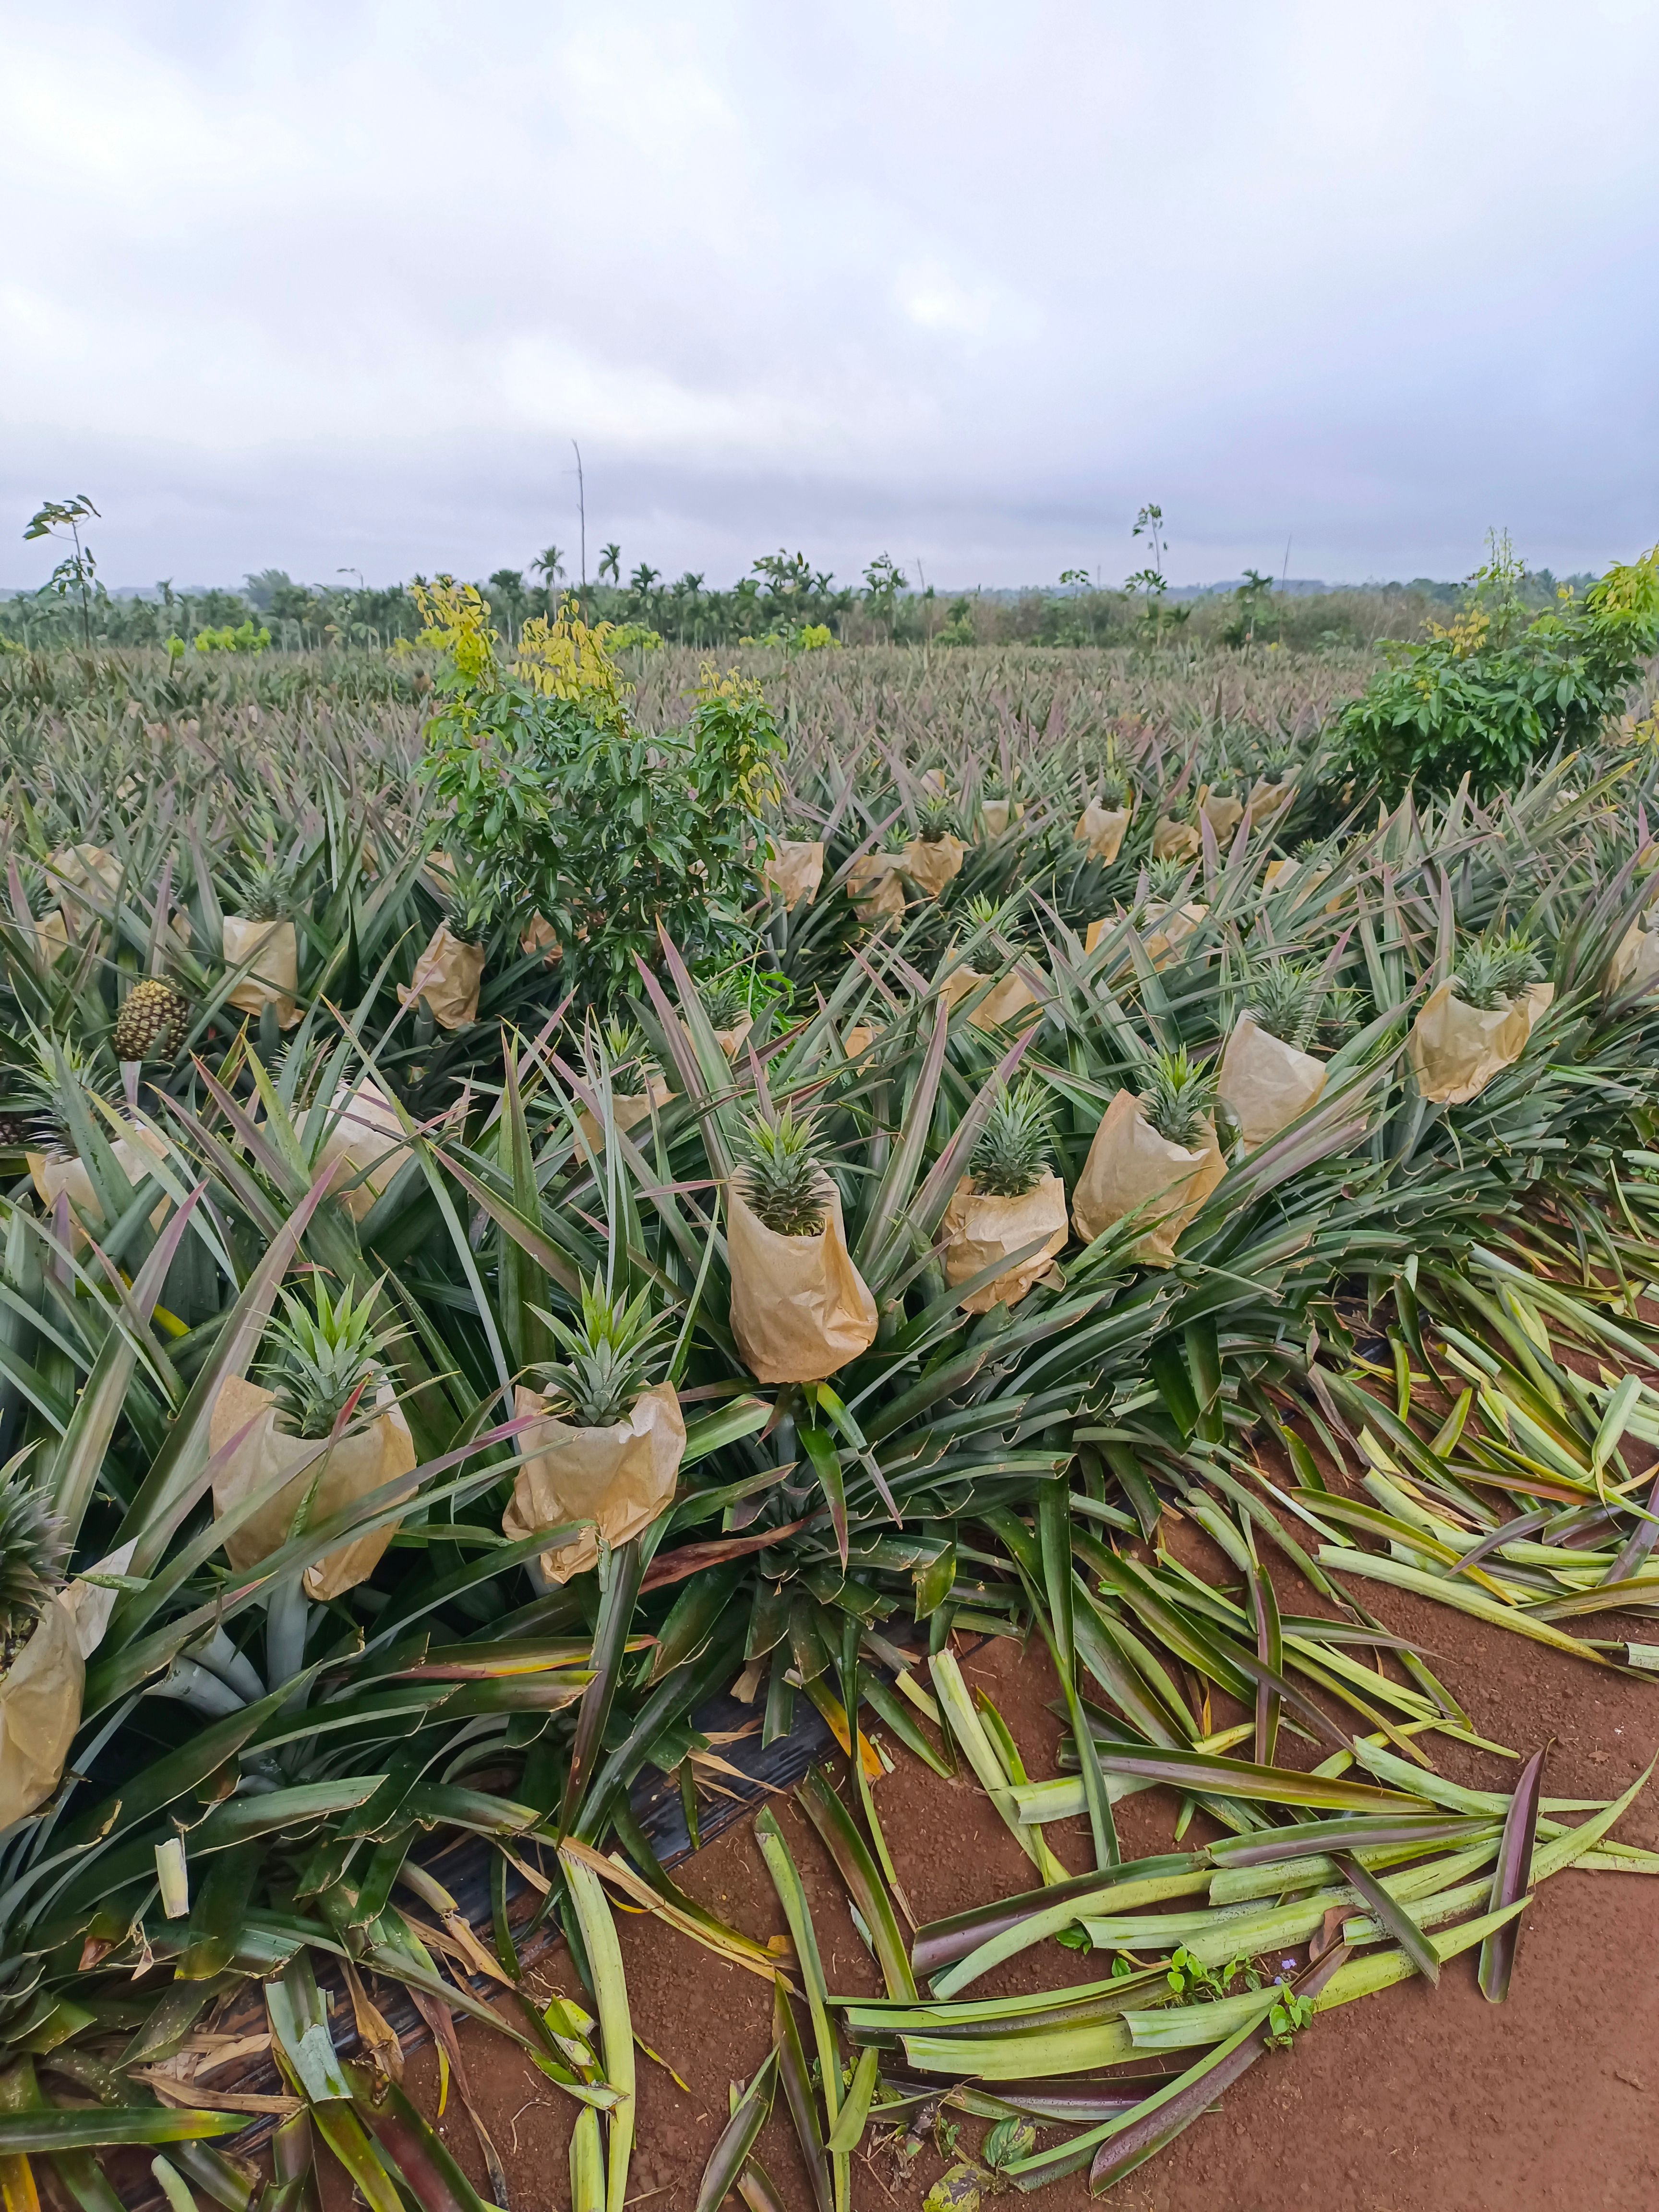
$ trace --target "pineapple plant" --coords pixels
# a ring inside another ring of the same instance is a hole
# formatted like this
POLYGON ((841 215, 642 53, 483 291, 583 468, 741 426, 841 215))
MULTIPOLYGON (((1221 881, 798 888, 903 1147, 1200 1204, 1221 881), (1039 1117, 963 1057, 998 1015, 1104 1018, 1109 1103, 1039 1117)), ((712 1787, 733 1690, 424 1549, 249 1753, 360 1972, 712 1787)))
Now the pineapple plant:
POLYGON ((355 1397, 371 1391, 391 1336, 375 1319, 380 1284, 374 1284, 354 1297, 348 1283, 331 1298, 324 1276, 314 1275, 311 1308, 285 1290, 282 1295, 283 1311, 273 1316, 266 1330, 267 1353, 260 1369, 263 1383, 274 1393, 278 1424, 289 1434, 308 1440, 327 1439, 355 1397))
POLYGON ((1450 979, 1453 993, 1468 1006, 1480 1011, 1495 1011, 1507 1004, 1511 993, 1504 987, 1510 969, 1498 951, 1481 939, 1465 946, 1457 956, 1450 979))
POLYGON ((1250 981, 1248 1008, 1257 1027, 1300 1051, 1306 1051, 1318 1030, 1321 1006, 1326 995, 1320 964, 1285 960, 1272 963, 1250 981))
POLYGON ((294 901, 295 878, 292 862, 269 849, 246 864, 241 872, 240 899, 246 920, 264 923, 279 922, 289 918, 294 901))
POLYGON ((631 1300, 607 1292, 600 1275, 581 1282, 578 1322, 574 1327, 549 1312, 542 1315, 564 1358, 541 1364, 535 1371, 550 1406, 580 1427, 605 1427, 626 1419, 634 1404, 657 1378, 665 1358, 665 1334, 671 1316, 650 1311, 648 1291, 641 1291, 631 1300))
POLYGON ((969 1164, 975 1188, 988 1196, 1009 1199, 1024 1196, 1038 1184, 1049 1164, 1050 1155, 1044 1085, 1035 1077, 1026 1076, 1011 1090, 1005 1090, 994 1103, 969 1164))
POLYGON ((767 1229, 787 1237, 813 1237, 822 1233, 828 1208, 828 1179, 815 1148, 818 1115, 810 1111, 797 1116, 787 1105, 769 1120, 757 1115, 749 1121, 744 1131, 740 1190, 745 1204, 767 1229))
POLYGON ((1188 1150, 1196 1149, 1202 1142, 1215 1101, 1215 1079, 1208 1071, 1193 1063, 1184 1046, 1174 1052, 1158 1051, 1143 1072, 1139 1109, 1148 1124, 1168 1142, 1188 1150))
POLYGON ((1512 1000, 1529 986, 1545 981, 1546 969, 1529 933, 1516 929, 1498 939, 1492 948, 1498 966, 1499 989, 1512 1000))
POLYGON ((118 1060, 125 1064, 151 1060, 171 1062, 182 1048, 190 1026, 191 1001, 177 985, 162 977, 150 977, 137 983, 125 998, 113 1027, 112 1044, 118 1060))
POLYGON ((939 843, 947 837, 957 834, 957 827, 955 805, 948 795, 930 792, 919 812, 917 835, 919 841, 928 843, 939 843))
POLYGON ((497 919, 500 904, 498 891, 476 869, 464 865, 455 869, 444 897, 445 922, 452 937, 461 945, 476 947, 484 945, 497 919))
POLYGON ((39 1484, 15 1458, 0 1474, 0 1679, 3 1679, 60 1583, 66 1556, 64 1532, 39 1484))
POLYGON ((1330 1048, 1337 1048, 1358 1033, 1364 1019, 1363 994, 1356 986, 1343 985, 1332 988, 1324 998, 1318 1021, 1318 1039, 1330 1048))

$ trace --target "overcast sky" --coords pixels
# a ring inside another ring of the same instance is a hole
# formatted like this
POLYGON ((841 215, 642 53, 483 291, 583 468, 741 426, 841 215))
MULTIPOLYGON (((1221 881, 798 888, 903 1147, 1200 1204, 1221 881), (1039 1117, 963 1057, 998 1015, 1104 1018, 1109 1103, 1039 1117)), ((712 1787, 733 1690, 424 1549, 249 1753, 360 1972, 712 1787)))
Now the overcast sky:
POLYGON ((1162 502, 1177 583, 1281 568, 1331 579, 1464 574, 1499 525, 1537 566, 1598 568, 1657 537, 1656 0, 1401 0, 1367 9, 1332 0, 890 0, 426 3, 426 0, 83 0, 0 3, 0 585, 37 585, 52 560, 20 532, 40 499, 85 491, 105 514, 91 538, 110 583, 228 581, 270 563, 310 580, 523 565, 551 538, 579 562, 573 437, 586 462, 589 574, 607 539, 635 562, 726 583, 781 544, 848 578, 881 550, 940 586, 1050 581, 1071 565, 1118 580, 1144 557, 1128 533, 1138 505, 1162 502))

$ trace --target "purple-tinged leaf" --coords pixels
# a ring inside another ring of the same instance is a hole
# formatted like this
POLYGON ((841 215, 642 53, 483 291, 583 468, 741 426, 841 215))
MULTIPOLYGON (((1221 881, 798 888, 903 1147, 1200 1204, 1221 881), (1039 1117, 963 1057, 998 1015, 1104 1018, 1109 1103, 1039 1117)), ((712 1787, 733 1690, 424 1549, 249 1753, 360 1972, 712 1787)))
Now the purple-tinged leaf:
MULTIPOLYGON (((1489 1909, 1498 1911, 1513 1905, 1527 1894, 1540 1802, 1542 1770, 1547 1746, 1534 1753, 1520 1776, 1505 1821, 1494 1875, 1489 1909)), ((1520 1932, 1518 1915, 1482 1941, 1477 1974, 1481 1990, 1490 2002, 1502 2002, 1508 1994, 1520 1932)))

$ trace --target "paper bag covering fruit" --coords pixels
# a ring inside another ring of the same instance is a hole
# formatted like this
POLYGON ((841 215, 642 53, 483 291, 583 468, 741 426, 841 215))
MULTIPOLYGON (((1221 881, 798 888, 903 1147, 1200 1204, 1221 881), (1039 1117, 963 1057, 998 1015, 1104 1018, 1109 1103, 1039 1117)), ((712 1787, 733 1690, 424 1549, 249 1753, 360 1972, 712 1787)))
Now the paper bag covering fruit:
POLYGON ((763 866, 763 879, 790 910, 803 902, 812 905, 822 883, 826 850, 822 842, 774 840, 770 856, 763 866))
POLYGON ((1255 1151, 1310 1109, 1323 1092, 1328 1075, 1323 1062, 1262 1029, 1248 1012, 1239 1018, 1227 1040, 1218 1079, 1218 1096, 1234 1112, 1246 1149, 1255 1151))
POLYGON ((37 951, 44 966, 50 966, 72 942, 104 941, 98 913, 88 900, 76 896, 77 892, 88 893, 105 911, 110 908, 120 888, 122 866, 107 849, 88 842, 58 849, 48 857, 48 884, 59 889, 59 904, 47 912, 38 933, 37 951))
POLYGON ((963 1310, 978 1315, 1000 1304, 1012 1307, 1050 1270, 1050 1263, 1068 1241, 1068 1223, 1064 1185, 1051 1170, 1029 1192, 1015 1197, 1000 1197, 977 1191, 973 1176, 963 1176, 951 1196, 943 1220, 946 1280, 953 1285, 967 1280, 985 1267, 1042 1237, 1041 1248, 959 1301, 963 1310))
POLYGON ((1176 1242, 1225 1174, 1225 1165, 1207 1120, 1202 1146, 1190 1150, 1170 1142, 1152 1127, 1135 1094, 1120 1089, 1097 1131, 1073 1196, 1073 1217, 1079 1237, 1089 1243, 1134 1209, 1146 1206, 1148 1229, 1133 1248, 1134 1256, 1145 1265, 1165 1268, 1172 1264, 1176 1242))
POLYGON ((356 1221, 364 1219, 411 1155, 394 1103, 373 1079, 364 1075, 355 1086, 343 1081, 337 1087, 329 1110, 336 1118, 325 1138, 319 1158, 319 1171, 337 1162, 343 1163, 336 1176, 333 1190, 356 1221))
POLYGON ((841 1194, 828 1175, 823 1177, 824 1225, 815 1235, 786 1236, 767 1227, 751 1210, 735 1185, 728 1187, 727 1242, 732 1286, 730 1322, 739 1353, 751 1373, 763 1383, 824 1381, 868 1348, 876 1334, 878 1318, 873 1297, 854 1264, 846 1243, 841 1194))
POLYGON ((225 1003, 257 1018, 267 1004, 276 1006, 279 1025, 287 1030, 300 1020, 300 1011, 292 994, 297 988, 297 938, 294 921, 226 915, 222 921, 222 950, 226 966, 234 969, 251 961, 252 968, 228 993, 225 1003))
POLYGON ((417 959, 410 986, 398 988, 399 1002, 405 1006, 422 999, 435 1024, 447 1030, 456 1031, 475 1020, 486 954, 483 945, 467 944, 453 933, 447 922, 440 925, 417 959))
POLYGON ((515 1416, 542 1416, 520 1435, 518 1449, 534 1454, 520 1467, 501 1525, 504 1535, 514 1541, 571 1522, 592 1522, 568 1542, 540 1553, 539 1565, 548 1581, 562 1583, 598 1565, 599 1536, 614 1547, 635 1538, 671 1504, 687 1436, 675 1388, 665 1382, 646 1391, 635 1401, 626 1419, 595 1427, 573 1425, 550 1411, 553 1401, 521 1384, 515 1388, 515 1416))
POLYGON ((963 965, 952 969, 938 982, 937 989, 951 1012, 988 979, 983 974, 970 966, 963 965))
POLYGON ((907 842, 902 858, 904 871, 927 896, 937 898, 952 879, 961 872, 967 847, 954 836, 946 835, 934 841, 916 838, 907 842))
POLYGON ((1012 822, 1022 818, 1025 810, 1023 804, 1017 805, 1006 798, 983 800, 979 810, 984 840, 998 838, 1006 834, 1012 822))
POLYGON ((1462 1104, 1476 1097, 1498 1073, 1521 1058, 1534 1025, 1553 1000, 1553 984, 1530 985, 1519 997, 1490 1010, 1472 1006, 1455 993, 1449 980, 1437 986, 1420 1009, 1407 1041, 1409 1054, 1422 1097, 1433 1103, 1462 1104))
POLYGON ((1248 796, 1246 809, 1253 829, 1279 813, 1294 795, 1295 785, 1291 781, 1273 783, 1257 777, 1248 796))
POLYGON ((1201 849, 1201 834, 1194 823, 1180 821, 1164 815, 1155 823, 1152 850, 1153 859, 1188 860, 1196 856, 1201 849))
POLYGON ((1041 1009, 1042 1002, 1037 993, 1018 970, 996 983, 968 1016, 971 1025, 991 1033, 1013 1024, 1029 1009, 1041 1009))
POLYGON ((1084 810, 1075 827, 1073 842, 1084 843, 1087 858, 1108 866, 1117 860, 1130 820, 1130 808, 1109 809, 1091 801, 1084 810))
POLYGON ((876 852, 863 855, 851 864, 847 875, 847 888, 862 921, 869 927, 885 920, 902 917, 905 903, 902 854, 876 852))
POLYGON ((1611 997, 1623 994, 1646 994, 1659 986, 1659 930, 1648 929, 1638 921, 1627 931, 1609 962, 1603 986, 1606 996, 1611 997))
MULTIPOLYGON (((76 1249, 88 1240, 82 1224, 95 1228, 104 1218, 88 1170, 78 1155, 53 1158, 30 1150, 25 1157, 36 1192, 49 1212, 61 1193, 67 1192, 72 1212, 71 1243, 76 1249)), ((136 1189, 151 1171, 151 1163, 166 1159, 168 1149, 162 1137, 144 1125, 130 1123, 127 1135, 114 1138, 112 1147, 116 1161, 136 1189)), ((170 1209, 171 1200, 163 1197, 149 1215, 150 1228, 159 1231, 170 1209)))
MULTIPOLYGON (((648 1091, 623 1094, 612 1092, 612 1115, 618 1133, 625 1133, 648 1117, 653 1103, 659 1109, 672 1095, 666 1082, 659 1077, 651 1081, 648 1091)), ((585 1108, 579 1115, 579 1126, 590 1147, 597 1152, 603 1147, 604 1130, 599 1117, 585 1108)))
POLYGON ((1146 949, 1155 967, 1164 968, 1205 919, 1209 909, 1205 902, 1193 902, 1178 908, 1153 902, 1145 908, 1146 949))
MULTIPOLYGON (((293 1521, 313 1482, 320 1474, 307 1522, 313 1526, 380 1486, 413 1471, 416 1459, 410 1428, 388 1382, 374 1395, 375 1416, 334 1444, 292 1436, 276 1428, 274 1393, 240 1377, 228 1376, 221 1386, 210 1421, 210 1452, 217 1454, 251 1421, 254 1424, 213 1480, 215 1515, 221 1519, 260 1486, 285 1472, 290 1477, 267 1504, 224 1540, 225 1553, 235 1569, 252 1568, 289 1540, 293 1521)), ((395 1520, 341 1544, 304 1571, 303 1593, 314 1602, 336 1599, 372 1575, 399 1524, 395 1520)))
MULTIPOLYGON (((0 1830, 36 1810, 57 1788, 82 1715, 86 1662, 100 1644, 118 1593, 77 1578, 50 1598, 32 1632, 0 1676, 0 1830)), ((129 1570, 136 1545, 131 1540, 99 1563, 94 1571, 121 1575, 129 1570)))
POLYGON ((520 952, 526 958, 541 953, 544 966, 554 966, 562 958, 562 950, 552 925, 537 910, 532 913, 520 937, 520 952))

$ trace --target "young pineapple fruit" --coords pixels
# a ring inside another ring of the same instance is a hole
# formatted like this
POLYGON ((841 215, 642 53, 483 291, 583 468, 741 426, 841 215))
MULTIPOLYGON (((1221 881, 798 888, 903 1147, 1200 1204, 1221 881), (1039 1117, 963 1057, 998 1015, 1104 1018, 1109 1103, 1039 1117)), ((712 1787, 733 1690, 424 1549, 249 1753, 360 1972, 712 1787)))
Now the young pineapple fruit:
POLYGON ((538 1370, 544 1395, 578 1426, 603 1427, 626 1419, 635 1401, 651 1386, 662 1364, 665 1348, 662 1340, 670 1316, 649 1311, 649 1291, 641 1291, 631 1302, 608 1294, 599 1274, 581 1285, 579 1324, 574 1328, 549 1312, 543 1315, 565 1358, 543 1364, 538 1370))
POLYGON ((309 1440, 326 1439, 357 1392, 369 1395, 390 1338, 374 1320, 379 1283, 353 1299, 349 1285, 343 1285, 334 1300, 321 1273, 313 1277, 314 1307, 311 1310, 287 1291, 282 1293, 284 1312, 272 1318, 265 1336, 270 1352, 261 1366, 261 1380, 276 1395, 278 1424, 286 1432, 309 1440))
POLYGON ((798 1117, 787 1105, 771 1121, 757 1116, 747 1123, 740 1195, 765 1228, 788 1237, 816 1237, 823 1231, 828 1207, 827 1177, 815 1150, 817 1115, 809 1111, 798 1117))
POLYGON ((970 1170, 976 1190, 987 1195, 1003 1198, 1022 1197, 1037 1186, 1049 1164, 1049 1142, 1045 1115, 1046 1098, 1043 1085, 1030 1075, 996 1099, 970 1160, 970 1170))
POLYGON ((1249 1010, 1257 1027, 1297 1049, 1305 1052, 1318 1030, 1321 1008, 1326 994, 1319 964, 1284 960, 1270 963, 1251 982, 1249 1010))
POLYGON ((1197 1149, 1206 1135, 1206 1123, 1215 1104, 1215 1079, 1208 1071, 1193 1064, 1184 1046, 1174 1053, 1160 1051, 1145 1073, 1140 1094, 1140 1109, 1146 1121, 1166 1141, 1188 1150, 1197 1149))
POLYGON ((15 1462, 0 1475, 0 1678, 4 1674, 27 1639, 61 1580, 65 1553, 61 1527, 39 1485, 15 1462))
POLYGON ((112 1043, 117 1058, 125 1064, 151 1060, 171 1062, 181 1049, 189 1028, 191 1002, 178 986, 164 978, 152 977, 138 982, 125 1000, 113 1027, 112 1043))

